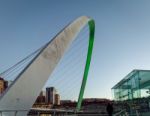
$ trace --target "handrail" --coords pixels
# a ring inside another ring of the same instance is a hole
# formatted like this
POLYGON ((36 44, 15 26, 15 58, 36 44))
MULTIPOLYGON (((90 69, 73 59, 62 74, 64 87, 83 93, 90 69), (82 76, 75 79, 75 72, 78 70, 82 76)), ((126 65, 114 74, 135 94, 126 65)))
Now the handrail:
MULTIPOLYGON (((100 113, 96 114, 98 113, 94 114, 92 113, 86 114, 88 113, 83 114, 85 113, 81 114, 83 113, 80 114, 80 113, 75 113, 75 112, 72 114, 67 114, 69 113, 66 114, 62 113, 62 116, 77 116, 79 114, 80 116, 84 115, 83 116, 87 115, 85 116, 108 116, 108 114, 98 114, 100 113)), ((3 116, 3 113, 9 113, 10 112, 15 114, 10 116, 17 116, 18 113, 25 112, 29 112, 29 110, 0 110, 0 116, 3 116)), ((44 114, 40 111, 37 111, 37 114, 35 115, 40 116, 40 114, 44 114)), ((57 114, 54 114, 58 111, 54 111, 52 114, 55 116, 57 114)), ((33 115, 29 113, 28 116, 32 116, 33 115)), ((29 109, 32 110, 32 109, 33 108, 29 109)))
POLYGON ((113 115, 115 116, 119 116, 123 113, 126 115, 124 116, 128 116, 128 112, 127 114, 126 109, 122 110, 119 112, 113 115))
POLYGON ((20 112, 28 112, 30 110, 0 110, 0 116, 3 116, 3 113, 6 113, 10 112, 14 113, 14 116, 17 116, 17 113, 20 112))

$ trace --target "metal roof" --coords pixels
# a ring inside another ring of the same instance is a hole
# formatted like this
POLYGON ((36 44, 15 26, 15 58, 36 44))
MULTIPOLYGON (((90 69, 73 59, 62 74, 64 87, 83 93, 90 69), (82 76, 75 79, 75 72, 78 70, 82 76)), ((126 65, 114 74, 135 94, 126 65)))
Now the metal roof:
POLYGON ((140 75, 140 84, 143 85, 147 82, 149 81, 150 84, 150 70, 145 70, 135 69, 128 74, 120 81, 114 86, 111 88, 114 89, 118 87, 133 77, 134 75, 139 73, 140 75), (141 78, 144 77, 146 78, 141 78), (148 75, 147 73, 148 71, 148 75))

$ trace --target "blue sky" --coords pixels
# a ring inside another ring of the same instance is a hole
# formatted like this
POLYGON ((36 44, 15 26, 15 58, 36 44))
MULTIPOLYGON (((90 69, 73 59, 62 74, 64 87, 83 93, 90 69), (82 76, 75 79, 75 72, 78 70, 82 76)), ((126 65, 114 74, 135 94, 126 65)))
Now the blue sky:
POLYGON ((35 50, 47 42, 61 30, 66 24, 80 16, 85 15, 92 17, 95 21, 96 25, 95 42, 92 61, 85 96, 90 97, 111 98, 111 87, 113 86, 125 76, 134 69, 150 69, 150 27, 150 0, 84 0, 61 0, 18 0, 1 0, 0 3, 0 68, 0 72, 4 70, 23 58, 27 55, 35 50))

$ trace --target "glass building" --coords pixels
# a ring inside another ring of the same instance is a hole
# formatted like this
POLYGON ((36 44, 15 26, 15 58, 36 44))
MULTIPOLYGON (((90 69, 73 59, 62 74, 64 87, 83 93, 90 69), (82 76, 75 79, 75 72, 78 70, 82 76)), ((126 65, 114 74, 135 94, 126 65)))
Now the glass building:
POLYGON ((112 89, 114 100, 119 101, 127 100, 131 100, 137 98, 141 98, 150 96, 150 70, 134 70, 131 72, 119 82, 113 87, 112 88, 112 89))

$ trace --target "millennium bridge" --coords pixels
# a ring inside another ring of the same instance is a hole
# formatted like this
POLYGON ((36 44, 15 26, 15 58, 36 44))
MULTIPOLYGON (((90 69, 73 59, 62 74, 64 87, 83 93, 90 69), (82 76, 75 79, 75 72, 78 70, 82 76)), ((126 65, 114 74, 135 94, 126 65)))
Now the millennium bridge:
MULTIPOLYGON (((89 37, 87 54, 86 54, 83 74, 82 76, 82 80, 78 97, 78 103, 77 101, 76 111, 79 112, 81 107, 82 102, 88 76, 92 54, 94 40, 95 24, 93 19, 89 17, 85 16, 82 16, 70 23, 63 29, 51 40, 39 49, 32 54, 28 56, 24 59, 0 74, 0 78, 1 77, 5 79, 6 75, 13 71, 15 67, 16 67, 28 59, 32 56, 32 58, 28 63, 16 76, 11 82, 9 86, 0 96, 0 107, 1 115, 4 116, 23 116, 27 115, 28 111, 31 109, 32 113, 35 111, 40 111, 40 113, 45 112, 55 112, 55 110, 48 109, 44 110, 40 109, 32 109, 31 108, 40 92, 52 73, 67 50, 75 40, 77 36, 83 28, 87 25, 89 26, 89 37)), ((60 110, 56 110, 58 114, 58 112, 64 113, 66 111, 60 110)), ((68 112, 66 113, 71 113, 74 111, 67 111, 68 112)))

